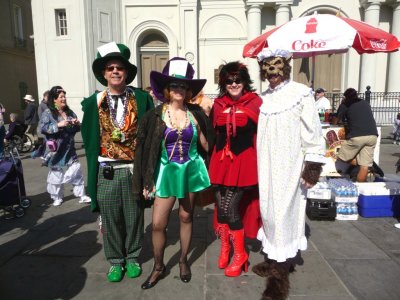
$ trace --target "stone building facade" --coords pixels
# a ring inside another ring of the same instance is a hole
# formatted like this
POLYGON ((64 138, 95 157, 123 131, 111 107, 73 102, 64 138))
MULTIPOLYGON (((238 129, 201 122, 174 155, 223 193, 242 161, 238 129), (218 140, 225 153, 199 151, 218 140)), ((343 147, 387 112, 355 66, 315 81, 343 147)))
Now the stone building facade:
MULTIPOLYGON (((248 65, 257 90, 262 90, 266 86, 258 78, 258 65, 253 59, 242 59, 242 52, 244 44, 264 32, 292 19, 317 12, 335 14, 339 12, 343 16, 363 21, 400 36, 400 0, 304 0, 300 1, 292 0, 265 1, 253 0, 54 0, 32 0, 35 50, 38 86, 40 91, 58 83, 67 90, 69 102, 76 112, 80 113, 80 102, 82 98, 101 88, 92 75, 91 66, 98 46, 113 40, 127 44, 132 51, 131 62, 138 66, 138 75, 133 84, 144 88, 149 85, 149 70, 160 70, 167 59, 176 56, 186 57, 197 71, 196 77, 208 79, 204 90, 208 95, 217 93, 216 77, 220 65, 228 61, 239 60, 243 61, 248 65), (60 32, 61 16, 65 17, 66 31, 60 32)), ((314 87, 322 86, 329 91, 342 91, 348 87, 355 87, 362 91, 368 85, 376 92, 397 91, 396 80, 399 75, 400 65, 400 53, 387 54, 359 55, 353 50, 345 54, 316 56, 314 87)), ((310 61, 301 59, 293 61, 293 78, 310 85, 310 61)))

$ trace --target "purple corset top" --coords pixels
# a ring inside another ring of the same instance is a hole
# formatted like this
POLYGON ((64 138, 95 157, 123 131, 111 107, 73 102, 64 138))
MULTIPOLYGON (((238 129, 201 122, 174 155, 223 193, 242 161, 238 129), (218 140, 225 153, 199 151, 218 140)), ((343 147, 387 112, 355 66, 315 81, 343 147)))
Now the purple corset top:
POLYGON ((170 161, 182 164, 188 161, 189 157, 188 155, 191 142, 193 135, 193 128, 191 122, 187 127, 181 130, 178 130, 174 128, 167 127, 164 133, 165 145, 168 157, 170 161))

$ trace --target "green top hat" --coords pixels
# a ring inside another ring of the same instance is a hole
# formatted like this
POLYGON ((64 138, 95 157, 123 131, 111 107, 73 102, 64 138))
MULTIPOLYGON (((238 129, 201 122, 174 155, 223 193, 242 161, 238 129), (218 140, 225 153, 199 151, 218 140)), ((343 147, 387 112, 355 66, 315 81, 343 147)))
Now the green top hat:
POLYGON ((127 73, 126 84, 131 83, 134 79, 137 73, 137 67, 129 62, 130 54, 130 50, 126 45, 122 44, 117 44, 114 42, 110 42, 110 43, 100 46, 97 50, 96 58, 92 65, 92 69, 94 74, 96 78, 102 85, 107 86, 107 81, 104 77, 103 72, 105 70, 105 66, 108 61, 116 59, 122 62, 127 69, 127 73))

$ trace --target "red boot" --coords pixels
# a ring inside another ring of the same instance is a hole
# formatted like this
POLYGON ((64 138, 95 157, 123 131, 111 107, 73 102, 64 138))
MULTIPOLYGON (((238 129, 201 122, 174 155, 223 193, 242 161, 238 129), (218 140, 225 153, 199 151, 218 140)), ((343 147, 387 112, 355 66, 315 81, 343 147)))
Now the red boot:
POLYGON ((240 275, 243 267, 245 272, 249 271, 248 270, 248 255, 245 250, 244 245, 244 230, 242 229, 240 230, 230 230, 229 232, 232 237, 234 252, 232 263, 225 269, 225 275, 231 277, 236 277, 240 275))
POLYGON ((218 260, 218 266, 220 269, 224 269, 228 266, 230 250, 229 232, 229 228, 227 224, 224 224, 218 223, 217 228, 217 234, 220 238, 221 242, 220 254, 218 260))

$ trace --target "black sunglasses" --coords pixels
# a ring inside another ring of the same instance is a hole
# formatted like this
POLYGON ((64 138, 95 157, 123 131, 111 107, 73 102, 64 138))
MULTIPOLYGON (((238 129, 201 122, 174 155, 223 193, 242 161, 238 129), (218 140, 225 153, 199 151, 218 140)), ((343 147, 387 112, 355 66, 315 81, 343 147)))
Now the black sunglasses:
POLYGON ((185 83, 181 83, 173 82, 169 84, 169 88, 172 89, 176 89, 180 88, 181 89, 186 90, 188 89, 188 85, 185 83))
POLYGON ((125 70, 125 67, 123 66, 107 66, 106 65, 105 70, 109 72, 114 71, 114 69, 117 69, 117 71, 121 71, 125 70))
POLYGON ((233 83, 238 84, 242 83, 242 80, 239 78, 238 78, 234 80, 230 79, 227 79, 225 82, 226 85, 232 85, 233 83))

